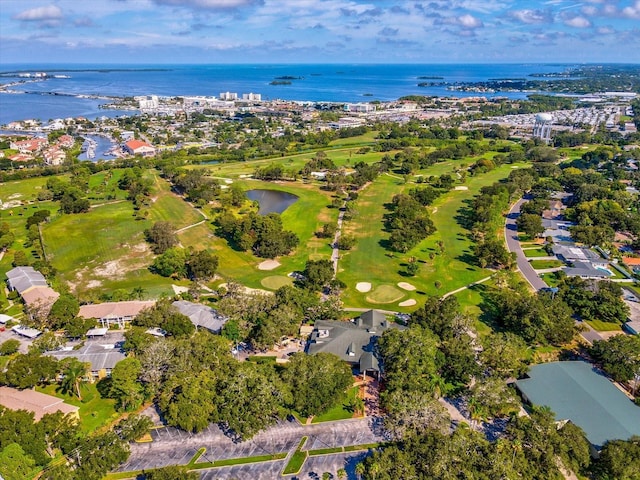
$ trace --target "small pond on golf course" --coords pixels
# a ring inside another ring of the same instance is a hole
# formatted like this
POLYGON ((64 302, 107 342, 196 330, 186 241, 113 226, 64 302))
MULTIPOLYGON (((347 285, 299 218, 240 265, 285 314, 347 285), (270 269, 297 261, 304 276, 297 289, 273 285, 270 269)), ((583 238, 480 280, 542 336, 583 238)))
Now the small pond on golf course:
POLYGON ((251 200, 259 202, 259 209, 258 213, 261 215, 266 215, 270 213, 283 213, 287 208, 298 200, 297 196, 283 191, 259 189, 254 189, 246 192, 247 197, 251 200))

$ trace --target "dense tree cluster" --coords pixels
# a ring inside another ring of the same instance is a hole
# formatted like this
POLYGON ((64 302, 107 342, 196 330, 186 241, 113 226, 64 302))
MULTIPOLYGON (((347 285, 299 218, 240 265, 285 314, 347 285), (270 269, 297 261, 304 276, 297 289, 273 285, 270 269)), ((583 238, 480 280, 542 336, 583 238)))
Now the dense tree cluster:
POLYGON ((178 244, 178 239, 175 233, 175 228, 170 222, 164 221, 158 221, 150 228, 144 231, 144 233, 147 240, 151 245, 152 250, 157 254, 161 254, 178 244))
POLYGON ((415 433, 405 435, 403 439, 375 452, 364 461, 364 479, 391 480, 402 478, 435 478, 444 479, 473 478, 485 479, 504 478, 540 478, 560 480, 564 478, 559 466, 563 465, 581 472, 589 465, 589 446, 581 431, 570 423, 558 429, 550 412, 537 410, 529 417, 516 417, 511 421, 503 438, 490 442, 481 434, 470 429, 458 428, 451 434, 443 433, 436 428, 424 428, 415 433))
POLYGON ((186 195, 188 200, 198 204, 205 204, 212 201, 215 198, 220 195, 221 188, 218 182, 214 179, 206 176, 204 170, 179 170, 172 178, 172 183, 176 186, 178 190, 182 192, 186 195))
POLYGON ((187 278, 194 280, 207 280, 214 277, 218 266, 218 257, 205 250, 188 250, 178 247, 174 247, 168 249, 163 253, 155 258, 150 268, 154 272, 166 277, 187 278))
POLYGON ((617 335, 605 340, 595 341, 589 350, 590 353, 595 360, 602 365, 602 368, 617 381, 629 381, 640 375, 640 336, 634 335, 617 335))
POLYGON ((541 292, 537 294, 532 294, 526 291, 516 291, 509 289, 503 289, 494 294, 491 299, 491 314, 496 322, 504 329, 521 337, 529 344, 539 343, 544 344, 562 345, 570 341, 575 333, 575 329, 572 309, 564 302, 560 296, 554 296, 547 292, 541 292))
POLYGON ((47 192, 43 191, 39 192, 45 194, 49 191, 52 199, 60 202, 60 210, 64 213, 83 213, 88 211, 90 206, 89 200, 85 196, 85 190, 81 190, 81 183, 72 182, 63 180, 57 177, 52 177, 47 180, 46 187, 47 192))
POLYGON ((110 470, 128 458, 129 450, 125 440, 112 432, 83 436, 76 419, 71 415, 64 415, 60 412, 44 415, 39 421, 35 421, 33 413, 22 410, 14 411, 0 407, 0 473, 6 480, 21 480, 33 477, 38 470, 46 467, 41 478, 49 480, 99 480, 110 470), (67 457, 55 462, 55 466, 48 466, 55 451, 61 453, 67 457))
POLYGON ((386 217, 386 227, 391 232, 389 240, 389 245, 392 250, 400 252, 407 252, 427 237, 435 232, 435 227, 426 209, 416 200, 411 196, 403 194, 399 194, 394 196, 390 207, 391 211, 386 217))
POLYGON ((558 296, 570 307, 577 316, 583 320, 599 320, 609 322, 624 322, 628 318, 629 308, 622 299, 622 289, 618 284, 608 281, 584 280, 578 277, 564 277, 559 285, 558 296))
POLYGON ((263 216, 252 212, 239 218, 230 213, 223 214, 217 218, 217 223, 221 235, 227 238, 237 248, 244 251, 250 250, 257 256, 265 258, 273 258, 290 253, 299 244, 299 239, 295 233, 284 229, 280 215, 273 213, 263 216))
POLYGON ((186 336, 190 335, 194 332, 195 328, 189 318, 178 311, 171 303, 171 299, 161 299, 153 306, 140 312, 133 320, 131 325, 149 328, 160 328, 166 331, 168 335, 179 336, 186 336))

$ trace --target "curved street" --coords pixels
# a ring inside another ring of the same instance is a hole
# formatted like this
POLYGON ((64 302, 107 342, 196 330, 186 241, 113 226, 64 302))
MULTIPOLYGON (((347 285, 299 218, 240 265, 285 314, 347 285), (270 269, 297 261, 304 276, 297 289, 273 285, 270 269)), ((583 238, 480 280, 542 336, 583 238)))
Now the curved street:
POLYGON ((504 232, 507 248, 511 252, 516 252, 517 266, 519 270, 531 286, 535 291, 549 287, 538 275, 529 262, 522 249, 518 239, 516 221, 520 214, 521 205, 529 200, 525 198, 520 198, 512 207, 506 217, 504 232))

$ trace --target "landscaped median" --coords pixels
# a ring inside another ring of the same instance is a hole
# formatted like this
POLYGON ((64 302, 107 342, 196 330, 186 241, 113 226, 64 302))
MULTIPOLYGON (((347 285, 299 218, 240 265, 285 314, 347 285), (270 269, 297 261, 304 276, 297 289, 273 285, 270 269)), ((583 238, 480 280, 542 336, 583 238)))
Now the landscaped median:
MULTIPOLYGON (((281 460, 287 457, 287 452, 255 456, 216 460, 211 462, 198 462, 201 456, 206 452, 206 448, 202 447, 197 452, 185 467, 190 471, 195 470, 215 468, 224 467, 254 463, 258 463, 281 460)), ((119 480, 134 479, 139 475, 143 473, 141 469, 136 471, 109 473, 103 480, 119 480)), ((152 471, 149 469, 145 469, 146 472, 152 471)))
POLYGON ((300 441, 295 451, 292 455, 287 464, 283 470, 282 475, 286 475, 295 474, 299 473, 306 460, 308 453, 307 451, 301 451, 308 438, 306 435, 300 441))
POLYGON ((385 442, 337 447, 330 447, 312 450, 302 450, 309 437, 304 436, 295 451, 290 458, 282 473, 283 476, 296 474, 300 473, 304 464, 308 457, 312 457, 325 455, 329 455, 341 453, 363 451, 383 446, 385 442))

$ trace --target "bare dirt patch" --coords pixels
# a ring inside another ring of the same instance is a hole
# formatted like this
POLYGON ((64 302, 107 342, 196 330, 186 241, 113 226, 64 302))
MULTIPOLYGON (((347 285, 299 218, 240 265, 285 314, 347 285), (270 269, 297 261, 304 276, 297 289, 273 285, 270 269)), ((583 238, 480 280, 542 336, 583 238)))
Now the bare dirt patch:
POLYGON ((405 282, 400 282, 396 285, 401 288, 408 291, 415 291, 416 289, 417 288, 413 285, 409 283, 405 282))
POLYGON ((457 186, 453 189, 459 191, 464 191, 468 190, 468 187, 466 186, 457 186))
POLYGON ((275 269, 276 268, 281 265, 278 261, 271 259, 270 260, 266 260, 262 262, 258 265, 258 269, 266 271, 275 269))
POLYGON ((364 293, 368 292, 370 291, 372 287, 371 283, 367 282, 358 282, 355 287, 357 291, 364 293))

